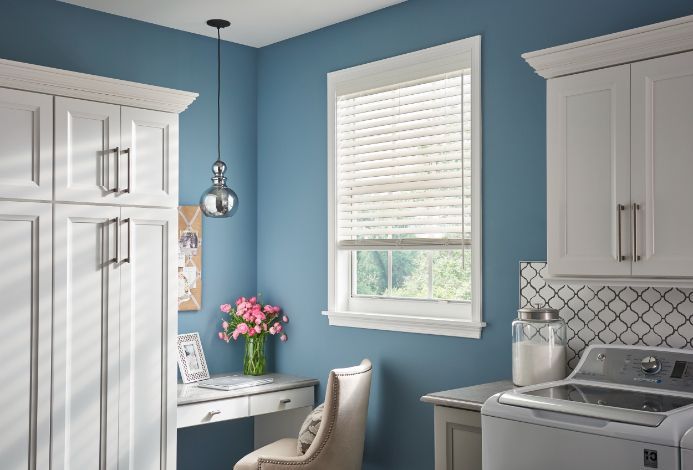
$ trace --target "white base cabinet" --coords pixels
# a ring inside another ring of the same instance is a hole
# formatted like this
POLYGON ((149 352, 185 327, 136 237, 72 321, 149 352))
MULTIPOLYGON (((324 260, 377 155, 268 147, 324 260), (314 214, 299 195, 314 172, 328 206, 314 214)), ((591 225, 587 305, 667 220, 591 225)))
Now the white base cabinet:
POLYGON ((481 413, 477 411, 467 410, 443 406, 434 406, 434 413, 435 465, 435 470, 482 470, 482 444, 481 413))
POLYGON ((5 358, 7 380, 0 389, 0 467, 4 470, 176 470, 176 365, 177 303, 176 294, 178 166, 178 115, 196 98, 196 94, 0 60, 0 254, 6 266, 0 284, 5 303, 0 344, 0 357, 5 358))

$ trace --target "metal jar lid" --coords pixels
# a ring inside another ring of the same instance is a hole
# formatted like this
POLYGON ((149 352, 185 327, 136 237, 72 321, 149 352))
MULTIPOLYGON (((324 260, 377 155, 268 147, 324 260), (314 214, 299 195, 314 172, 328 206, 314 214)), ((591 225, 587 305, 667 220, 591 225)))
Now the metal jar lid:
POLYGON ((559 320, 559 310, 547 307, 529 307, 529 306, 518 310, 518 318, 522 320, 548 321, 555 320, 559 320))

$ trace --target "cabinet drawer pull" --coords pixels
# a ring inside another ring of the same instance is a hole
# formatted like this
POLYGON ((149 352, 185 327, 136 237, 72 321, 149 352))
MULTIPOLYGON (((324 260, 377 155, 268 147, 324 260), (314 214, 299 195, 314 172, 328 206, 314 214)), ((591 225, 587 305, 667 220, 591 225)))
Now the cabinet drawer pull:
POLYGON ((279 403, 282 405, 283 405, 287 404, 291 402, 291 399, 287 398, 285 399, 281 399, 279 403))
POLYGON ((120 217, 116 217, 109 221, 115 224, 114 245, 116 246, 114 247, 115 251, 115 257, 110 259, 110 261, 117 264, 120 263, 120 221, 120 217))
POLYGON ((129 217, 122 220, 123 223, 127 223, 128 228, 127 231, 127 245, 128 249, 127 253, 127 257, 120 259, 121 262, 131 263, 131 253, 132 247, 131 249, 132 239, 132 221, 129 217))
POLYGON ((640 205, 634 202, 632 208, 633 214, 633 224, 632 233, 633 231, 632 241, 633 245, 632 250, 632 261, 637 262, 642 259, 638 253, 638 225, 637 220, 638 212, 640 208, 640 205))
POLYGON ((619 263, 625 260, 626 258, 622 253, 622 214, 625 210, 625 206, 621 204, 617 204, 617 260, 619 263))
POLYGON ((221 414, 221 410, 212 410, 208 412, 208 415, 211 417, 216 415, 221 414))

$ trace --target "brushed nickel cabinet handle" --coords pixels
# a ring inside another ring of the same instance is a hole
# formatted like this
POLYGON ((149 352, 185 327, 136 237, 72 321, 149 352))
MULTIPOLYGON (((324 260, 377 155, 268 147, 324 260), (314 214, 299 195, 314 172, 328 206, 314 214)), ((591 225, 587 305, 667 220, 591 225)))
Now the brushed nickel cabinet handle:
POLYGON ((221 410, 212 410, 208 412, 208 414, 210 417, 213 416, 220 414, 221 414, 221 410))
POLYGON ((111 222, 115 223, 115 233, 114 237, 115 253, 115 257, 109 260, 115 263, 120 263, 120 233, 119 235, 120 229, 120 217, 115 217, 117 218, 111 219, 111 222))
POLYGON ((131 255, 132 233, 132 222, 130 217, 123 219, 123 223, 127 223, 128 228, 127 231, 127 247, 128 245, 127 257, 121 259, 121 262, 131 263, 131 255))
POLYGON ((279 404, 283 405, 287 404, 291 402, 291 399, 287 399, 289 398, 280 400, 279 404))
POLYGON ((132 177, 131 178, 132 170, 132 160, 133 154, 130 148, 127 148, 122 151, 127 154, 127 187, 122 191, 125 193, 130 193, 131 189, 132 177))
POLYGON ((633 234, 632 238, 633 242, 632 253, 632 261, 637 262, 642 259, 638 253, 638 231, 637 216, 640 209, 640 205, 636 203, 633 203, 633 228, 632 230, 633 234))
POLYGON ((622 253, 622 212, 625 211, 625 206, 621 204, 617 204, 617 260, 619 263, 625 260, 626 258, 622 253))
POLYGON ((115 153, 115 169, 116 167, 115 176, 115 188, 110 191, 116 193, 120 191, 120 175, 119 177, 120 169, 120 147, 116 147, 111 151, 115 153))

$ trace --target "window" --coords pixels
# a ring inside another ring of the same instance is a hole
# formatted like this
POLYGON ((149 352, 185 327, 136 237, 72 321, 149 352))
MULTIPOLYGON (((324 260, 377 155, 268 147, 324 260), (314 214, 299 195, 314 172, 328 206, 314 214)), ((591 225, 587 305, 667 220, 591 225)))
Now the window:
POLYGON ((481 202, 480 40, 479 36, 328 74, 329 288, 327 313, 331 324, 479 338, 481 333, 481 202))

